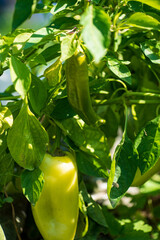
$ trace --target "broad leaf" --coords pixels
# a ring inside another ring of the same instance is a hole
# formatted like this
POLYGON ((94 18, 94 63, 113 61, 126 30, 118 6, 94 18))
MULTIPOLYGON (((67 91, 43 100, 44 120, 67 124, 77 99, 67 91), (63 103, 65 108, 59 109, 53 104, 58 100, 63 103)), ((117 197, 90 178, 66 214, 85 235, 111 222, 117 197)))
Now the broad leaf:
POLYGON ((7 107, 0 107, 0 134, 1 134, 7 129, 11 127, 13 123, 13 117, 10 111, 7 107))
POLYGON ((25 44, 25 43, 30 37, 33 33, 34 32, 30 31, 28 32, 24 32, 20 34, 18 34, 15 38, 13 42, 13 49, 12 47, 13 54, 16 54, 20 52, 25 44))
POLYGON ((128 84, 130 85, 132 84, 131 73, 127 66, 122 63, 117 59, 113 57, 107 57, 107 65, 110 70, 118 77, 128 84))
POLYGON ((141 131, 137 137, 135 141, 134 147, 138 152, 139 156, 139 160, 138 165, 140 169, 142 174, 146 172, 157 162, 160 157, 160 130, 159 132, 160 126, 160 116, 158 116, 158 117, 152 120, 146 124, 146 125, 141 131))
POLYGON ((129 25, 131 26, 140 28, 144 29, 153 30, 151 29, 155 30, 159 30, 160 28, 160 22, 156 19, 152 17, 151 16, 141 12, 138 12, 133 14, 127 19, 128 20, 124 23, 129 25))
POLYGON ((92 5, 90 5, 81 17, 81 21, 79 22, 83 25, 82 36, 84 41, 87 47, 95 59, 96 62, 99 62, 105 55, 110 42, 110 24, 111 24, 109 16, 101 9, 92 5))
POLYGON ((45 105, 47 98, 47 91, 44 84, 39 78, 32 74, 32 79, 31 86, 29 90, 29 98, 31 105, 31 106, 35 113, 40 114, 41 111, 45 105))
POLYGON ((3 62, 4 62, 8 54, 9 48, 9 47, 6 43, 4 39, 0 39, 0 61, 3 62))
POLYGON ((160 1, 158 0, 131 0, 133 1, 137 1, 148 5, 159 10, 160 10, 160 1))
POLYGON ((22 173, 21 178, 21 184, 23 192, 23 193, 33 206, 37 202, 41 193, 44 183, 43 172, 38 168, 34 169, 36 170, 30 171, 26 170, 22 173))
MULTIPOLYGON (((126 136, 120 143, 117 147, 114 157, 116 161, 114 179, 112 178, 113 182, 112 187, 109 184, 110 192, 107 188, 107 192, 110 198, 111 203, 114 208, 118 202, 123 196, 131 185, 133 181, 137 168, 137 157, 133 149, 133 145, 130 139, 126 136)), ((111 167, 111 176, 113 175, 112 171, 113 171, 111 167)))
POLYGON ((16 57, 12 55, 10 59, 10 72, 12 81, 16 90, 22 97, 24 99, 30 87, 31 81, 31 74, 29 70, 26 65, 17 58, 16 57))
POLYGON ((34 11, 36 6, 37 0, 17 0, 16 2, 13 18, 12 27, 12 31, 13 31, 18 27, 27 19, 31 16, 34 11))
POLYGON ((14 159, 20 166, 29 170, 32 170, 40 165, 41 161, 42 161, 46 151, 46 146, 48 142, 48 136, 45 130, 40 123, 36 117, 32 114, 27 105, 23 105, 23 106, 19 114, 15 120, 12 127, 9 132, 7 142, 8 140, 8 146, 12 156, 14 159))

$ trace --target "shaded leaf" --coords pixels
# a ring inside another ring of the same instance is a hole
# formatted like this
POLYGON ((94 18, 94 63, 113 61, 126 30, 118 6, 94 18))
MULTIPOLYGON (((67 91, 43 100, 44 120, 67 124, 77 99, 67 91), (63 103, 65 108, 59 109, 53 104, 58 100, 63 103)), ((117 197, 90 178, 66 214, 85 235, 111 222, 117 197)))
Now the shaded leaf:
POLYGON ((135 140, 134 147, 137 151, 139 155, 138 167, 140 168, 142 174, 146 172, 153 167, 160 157, 160 116, 158 116, 158 117, 152 120, 146 124, 146 125, 141 131, 138 135, 135 140))
POLYGON ((147 57, 149 58, 152 63, 156 64, 160 64, 160 42, 154 41, 148 41, 141 43, 141 48, 144 53, 146 56, 147 57))
POLYGON ((22 174, 21 177, 21 184, 23 192, 23 193, 33 206, 37 202, 42 191, 42 190, 44 183, 43 172, 38 168, 32 171, 25 170, 22 174))
POLYGON ((15 8, 13 18, 12 27, 12 31, 13 31, 18 27, 27 19, 31 16, 34 11, 36 6, 37 0, 16 0, 15 8))
POLYGON ((45 105, 47 98, 47 89, 46 89, 44 84, 39 78, 32 74, 32 76, 31 74, 32 80, 31 85, 29 91, 29 99, 32 107, 35 113, 40 114, 41 111, 45 105))
MULTIPOLYGON (((133 181, 137 168, 137 157, 133 149, 133 145, 130 139, 126 136, 120 143, 117 147, 114 158, 115 158, 116 162, 115 169, 114 180, 112 177, 113 183, 111 188, 111 186, 110 193, 108 189, 107 192, 109 195, 112 206, 115 207, 118 202, 123 196, 131 185, 133 181)), ((111 175, 113 174, 111 168, 111 175)))

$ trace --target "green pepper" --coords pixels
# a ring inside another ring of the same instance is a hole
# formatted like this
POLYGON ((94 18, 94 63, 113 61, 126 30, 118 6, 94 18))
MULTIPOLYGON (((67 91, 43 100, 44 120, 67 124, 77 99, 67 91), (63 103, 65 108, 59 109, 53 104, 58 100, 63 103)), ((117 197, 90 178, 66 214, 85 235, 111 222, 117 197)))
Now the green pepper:
POLYGON ((73 108, 79 115, 87 124, 95 124, 98 120, 99 122, 99 117, 95 112, 92 106, 91 97, 90 99, 89 85, 88 68, 85 54, 80 50, 77 50, 73 56, 66 60, 66 70, 67 90, 68 100, 70 104, 73 108))
POLYGON ((73 156, 69 153, 65 156, 58 156, 54 157, 48 154, 46 154, 39 168, 44 172, 44 185, 40 196, 35 206, 32 206, 32 211, 35 222, 44 240, 73 240, 76 232, 77 222, 78 221, 79 203, 78 179, 76 162, 73 156))
POLYGON ((147 181, 155 174, 159 171, 160 171, 160 158, 153 167, 143 174, 141 174, 141 172, 139 168, 138 167, 133 181, 131 185, 132 186, 138 187, 139 186, 143 184, 147 181))

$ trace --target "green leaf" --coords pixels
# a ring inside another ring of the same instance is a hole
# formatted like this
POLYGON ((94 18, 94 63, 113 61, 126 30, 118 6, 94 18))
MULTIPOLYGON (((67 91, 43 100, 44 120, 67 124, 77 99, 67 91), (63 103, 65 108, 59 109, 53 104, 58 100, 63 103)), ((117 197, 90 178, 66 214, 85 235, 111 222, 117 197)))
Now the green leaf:
POLYGON ((132 84, 131 73, 127 66, 122 63, 117 59, 113 57, 107 57, 107 65, 108 67, 114 74, 125 82, 129 84, 130 85, 132 84))
POLYGON ((31 86, 29 90, 29 98, 31 105, 31 106, 35 113, 39 114, 39 116, 41 111, 45 105, 47 98, 47 89, 46 89, 44 84, 39 78, 32 74, 31 76, 32 78, 31 86))
POLYGON ((53 59, 57 58, 60 54, 60 44, 54 44, 53 46, 47 47, 43 52, 42 50, 41 54, 44 58, 46 61, 47 62, 52 60, 53 59))
MULTIPOLYGON (((109 193, 109 190, 107 191, 109 194, 110 200, 113 207, 117 206, 116 205, 126 192, 131 185, 133 181, 137 168, 137 157, 133 149, 133 145, 130 139, 126 136, 120 143, 117 147, 114 158, 115 158, 116 162, 114 178, 112 186, 109 193)), ((111 174, 113 174, 112 171, 111 174)))
POLYGON ((57 120, 63 120, 69 118, 71 118, 76 115, 75 111, 74 111, 72 107, 71 109, 71 106, 68 101, 68 98, 61 98, 63 99, 59 99, 55 102, 55 106, 51 114, 49 115, 53 118, 57 120))
POLYGON ((67 2, 65 1, 67 0, 59 0, 55 7, 52 8, 50 12, 54 15, 66 9, 69 9, 70 7, 75 5, 77 1, 78 0, 71 0, 67 2))
POLYGON ((41 161, 42 161, 46 151, 46 146, 48 142, 48 136, 45 130, 36 117, 32 114, 27 105, 24 104, 19 114, 15 120, 12 127, 9 132, 7 142, 8 140, 8 146, 12 156, 14 159, 20 166, 29 170, 32 170, 40 165, 41 161))
POLYGON ((26 31, 28 32, 25 32, 18 34, 15 38, 13 42, 13 46, 12 50, 13 54, 18 54, 22 49, 26 42, 31 36, 33 33, 31 30, 29 33, 27 29, 26 31))
POLYGON ((134 240, 149 240, 151 239, 149 234, 152 230, 152 227, 147 224, 143 223, 145 222, 141 220, 137 221, 133 221, 129 219, 121 219, 120 222, 123 228, 122 229, 120 237, 116 238, 116 240, 129 240, 127 239, 134 240))
POLYGON ((0 107, 0 134, 3 134, 4 131, 12 126, 13 122, 13 117, 11 111, 6 107, 0 107))
POLYGON ((9 45, 7 45, 4 39, 0 39, 0 61, 3 62, 5 61, 9 51, 9 45))
POLYGON ((137 151, 139 155, 139 159, 138 166, 140 169, 142 174, 146 172, 150 169, 151 169, 153 165, 157 162, 160 156, 160 130, 159 132, 160 126, 160 116, 158 116, 158 117, 152 120, 146 124, 146 125, 141 131, 138 135, 135 140, 134 147, 137 151))
POLYGON ((106 220, 103 214, 103 212, 101 206, 94 201, 90 195, 91 194, 88 194, 85 184, 82 181, 80 184, 80 193, 83 197, 84 201, 86 204, 88 216, 92 219, 97 223, 100 225, 105 226, 103 227, 108 227, 106 220))
POLYGON ((153 30, 151 29, 156 30, 160 30, 160 22, 156 19, 152 17, 151 16, 144 13, 138 12, 133 14, 127 19, 127 21, 123 24, 127 24, 131 26, 140 28, 144 29, 153 30))
POLYGON ((160 1, 158 0, 131 0, 133 1, 137 1, 148 5, 159 10, 160 10, 160 1))
POLYGON ((43 172, 38 168, 32 171, 25 170, 22 174, 21 177, 21 184, 23 192, 23 193, 30 202, 31 204, 35 205, 39 198, 40 194, 41 194, 44 183, 43 172))
POLYGON ((146 56, 147 57, 149 58, 152 63, 156 64, 160 64, 160 42, 157 42, 156 40, 154 41, 147 41, 140 44, 142 50, 146 56))
POLYGON ((2 187, 6 185, 12 178, 14 170, 14 162, 10 154, 5 151, 2 154, 1 152, 0 159, 0 179, 1 179, 0 183, 0 187, 2 187))
POLYGON ((74 53, 78 45, 78 42, 76 40, 76 34, 70 34, 72 35, 68 35, 62 38, 61 45, 61 60, 62 62, 66 60, 71 57, 74 53))
POLYGON ((18 27, 27 19, 31 16, 34 11, 36 6, 37 0, 17 0, 15 5, 14 16, 13 14, 12 30, 13 31, 18 27))
POLYGON ((50 35, 50 37, 53 41, 54 29, 50 27, 44 27, 42 28, 41 28, 34 32, 26 43, 24 47, 24 49, 27 49, 33 46, 36 46, 46 38, 44 37, 48 38, 50 35))
POLYGON ((6 240, 6 239, 2 226, 0 224, 0 239, 2 240, 6 240))
POLYGON ((19 59, 12 55, 10 59, 10 72, 12 81, 16 90, 20 95, 21 93, 22 98, 24 99, 30 87, 31 81, 31 74, 29 70, 24 63, 22 63, 19 59))
POLYGON ((86 124, 80 119, 76 119, 77 116, 73 117, 75 118, 66 119, 59 122, 57 122, 57 124, 64 132, 64 134, 68 136, 74 143, 77 146, 83 151, 99 159, 100 166, 104 169, 105 173, 107 171, 107 167, 110 167, 110 156, 107 139, 104 134, 100 129, 93 126, 89 126, 86 124))
POLYGON ((111 26, 110 17, 100 8, 96 7, 92 5, 90 5, 81 17, 81 21, 79 22, 83 25, 82 36, 84 41, 88 49, 91 53, 95 59, 96 62, 99 62, 105 55, 110 42, 110 24, 111 26))
POLYGON ((105 179, 108 175, 108 171, 101 166, 101 164, 98 158, 92 156, 81 151, 78 151, 76 154, 76 158, 79 171, 89 176, 100 177, 104 177, 105 179))

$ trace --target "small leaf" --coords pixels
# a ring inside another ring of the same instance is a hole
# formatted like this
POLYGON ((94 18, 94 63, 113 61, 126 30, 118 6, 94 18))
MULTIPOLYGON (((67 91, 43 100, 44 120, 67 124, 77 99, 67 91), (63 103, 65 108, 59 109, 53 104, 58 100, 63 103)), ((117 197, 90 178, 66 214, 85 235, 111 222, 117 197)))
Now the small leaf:
POLYGON ((12 126, 13 122, 13 117, 10 111, 7 107, 0 107, 0 134, 3 134, 4 131, 12 126))
POLYGON ((62 63, 59 57, 55 62, 44 71, 44 76, 47 78, 49 86, 53 87, 57 85, 60 82, 61 78, 61 73, 62 63))
POLYGON ((147 123, 145 127, 140 132, 135 140, 134 147, 137 151, 139 155, 139 160, 138 165, 140 169, 142 174, 146 172, 150 169, 151 169, 153 165, 157 162, 160 157, 160 116, 158 116, 158 117, 154 119, 147 123))
POLYGON ((29 99, 32 107, 35 113, 40 114, 41 111, 45 105, 47 98, 47 91, 44 84, 39 78, 32 74, 32 80, 31 85, 29 91, 29 99))
POLYGON ((43 172, 38 168, 32 171, 25 170, 22 174, 21 177, 21 184, 23 192, 23 193, 30 202, 31 204, 36 205, 34 204, 38 201, 40 194, 41 194, 44 183, 43 172))
POLYGON ((127 21, 123 24, 127 24, 132 26, 135 27, 151 30, 151 29, 155 30, 159 30, 160 28, 160 22, 156 19, 152 17, 151 16, 144 13, 138 12, 133 14, 127 19, 127 21))
POLYGON ((12 30, 13 31, 23 23, 26 19, 30 17, 32 13, 33 13, 36 6, 37 0, 17 0, 15 5, 14 16, 13 14, 12 30))
POLYGON ((65 1, 67 0, 59 0, 55 7, 54 6, 51 10, 51 13, 54 15, 66 9, 69 9, 69 7, 74 6, 76 4, 77 0, 71 0, 67 2, 65 1))
POLYGON ((23 63, 17 58, 12 55, 10 59, 10 68, 11 78, 15 88, 18 93, 21 94, 22 98, 24 99, 30 87, 31 81, 31 74, 29 70, 24 63, 23 63))
POLYGON ((76 34, 70 34, 72 35, 67 35, 67 36, 62 38, 61 47, 61 60, 62 62, 66 60, 71 57, 74 53, 78 45, 78 42, 76 40, 76 34))
POLYGON ((46 146, 48 142, 48 136, 45 130, 36 117, 32 114, 27 105, 23 105, 23 106, 19 114, 15 120, 12 127, 9 132, 7 142, 8 142, 8 146, 12 156, 14 159, 20 166, 29 170, 32 170, 40 165, 41 161, 42 161, 46 151, 46 146))
POLYGON ((107 63, 108 67, 114 74, 125 82, 129 84, 130 85, 132 84, 131 73, 127 66, 120 62, 119 60, 112 57, 107 57, 107 63))
POLYGON ((103 10, 99 8, 92 5, 90 5, 81 17, 81 21, 79 22, 83 25, 82 36, 84 41, 87 47, 95 59, 96 62, 99 62, 105 55, 110 42, 110 24, 111 26, 110 17, 103 10))
POLYGON ((160 42, 154 41, 147 41, 142 43, 141 42, 141 46, 140 44, 142 50, 146 56, 147 57, 149 58, 152 63, 156 64, 160 64, 160 42))
POLYGON ((156 9, 160 10, 160 1, 158 0, 146 0, 148 1, 144 0, 131 0, 133 1, 137 1, 148 5, 156 9))

